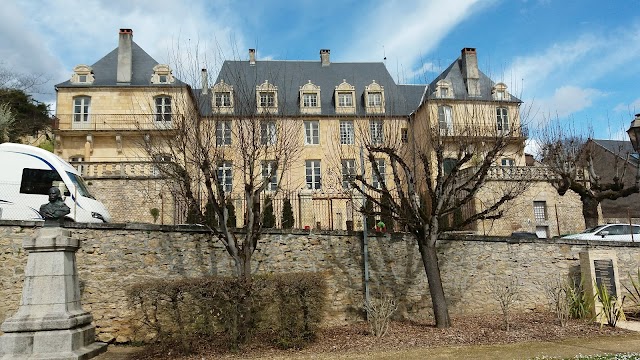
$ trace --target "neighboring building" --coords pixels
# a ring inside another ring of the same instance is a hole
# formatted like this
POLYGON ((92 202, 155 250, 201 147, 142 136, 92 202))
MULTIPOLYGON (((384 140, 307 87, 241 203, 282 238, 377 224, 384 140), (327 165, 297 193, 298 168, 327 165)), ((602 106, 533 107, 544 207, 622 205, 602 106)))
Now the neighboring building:
MULTIPOLYGON (((621 176, 626 161, 626 169, 623 180, 626 188, 634 185, 636 176, 638 175, 639 160, 638 155, 633 148, 630 141, 602 140, 591 139, 592 145, 594 170, 597 175, 601 177, 601 182, 606 183, 612 180, 614 176, 621 176), (619 168, 616 170, 615 165, 619 168)), ((630 219, 634 223, 640 223, 640 194, 637 193, 626 197, 614 200, 605 200, 601 201, 602 216, 604 223, 627 223, 630 219)))
MULTIPOLYGON (((245 174, 238 172, 238 149, 232 150, 238 144, 234 129, 242 119, 255 119, 260 122, 261 132, 260 140, 267 146, 279 130, 267 119, 276 117, 299 128, 290 138, 299 144, 300 152, 280 184, 269 184, 267 194, 278 186, 292 202, 296 227, 319 227, 325 229, 361 228, 358 203, 347 183, 359 168, 361 144, 392 140, 410 152, 413 145, 419 146, 429 141, 415 124, 436 125, 444 138, 454 134, 459 125, 473 120, 476 132, 468 135, 482 140, 486 134, 511 134, 509 148, 491 173, 488 189, 516 175, 528 174, 525 165, 524 144, 527 134, 521 130, 519 112, 521 101, 509 93, 505 84, 494 82, 478 69, 475 49, 464 48, 460 57, 430 84, 416 85, 397 85, 383 63, 337 63, 331 61, 329 49, 321 49, 318 61, 277 61, 256 59, 256 51, 250 48, 248 61, 224 61, 216 80, 210 85, 207 72, 203 69, 197 90, 176 78, 168 65, 159 64, 132 40, 131 29, 120 29, 118 47, 91 66, 77 65, 70 80, 57 85, 57 120, 55 153, 76 165, 91 183, 91 188, 106 205, 116 221, 156 221, 161 224, 185 222, 185 210, 154 166, 159 161, 173 161, 174 155, 160 153, 152 159, 144 149, 152 137, 175 136, 177 122, 205 119, 214 125, 212 133, 216 147, 221 147, 217 176, 223 178, 223 190, 233 195, 237 218, 242 222, 243 202, 241 180, 245 174)), ((477 224, 474 231, 492 235, 507 235, 514 231, 544 231, 549 236, 557 233, 554 221, 574 223, 563 219, 563 211, 551 215, 550 206, 557 204, 555 192, 549 190, 542 170, 536 169, 536 190, 528 194, 518 211, 503 221, 477 224)), ((388 159, 382 157, 376 160, 382 176, 374 176, 366 160, 365 171, 374 185, 393 180, 388 159)), ((282 207, 280 197, 274 204, 277 213, 282 207)), ((266 157, 261 170, 270 168, 266 157)))

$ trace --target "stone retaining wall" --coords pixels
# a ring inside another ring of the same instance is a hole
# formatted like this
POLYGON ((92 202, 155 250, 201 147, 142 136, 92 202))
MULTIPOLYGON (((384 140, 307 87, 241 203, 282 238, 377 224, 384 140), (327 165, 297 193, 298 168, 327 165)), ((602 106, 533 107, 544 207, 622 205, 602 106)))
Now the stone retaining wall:
MULTIPOLYGON (((98 336, 101 341, 127 342, 134 338, 134 315, 127 302, 125 291, 129 285, 149 279, 232 273, 232 263, 219 242, 211 239, 201 228, 127 224, 112 224, 96 225, 74 224, 73 236, 83 240, 77 258, 84 308, 94 315, 98 336)), ((516 277, 522 286, 522 299, 517 306, 524 310, 544 307, 547 303, 540 287, 552 280, 579 270, 579 252, 588 249, 610 249, 616 251, 623 284, 628 282, 627 273, 634 273, 640 265, 640 245, 566 240, 517 240, 502 238, 476 238, 443 239, 439 244, 440 267, 452 314, 498 311, 498 305, 486 289, 494 283, 503 284, 512 277, 516 277)), ((264 235, 255 255, 254 269, 260 273, 295 271, 320 271, 325 273, 329 286, 329 310, 326 323, 338 323, 359 318, 363 296, 362 249, 361 233, 327 232, 313 233, 272 231, 264 235)), ((379 291, 392 292, 400 302, 400 314, 414 319, 429 318, 431 304, 424 270, 414 241, 403 233, 369 238, 372 295, 379 291)), ((19 304, 26 256, 21 244, 24 236, 33 236, 36 225, 32 223, 0 222, 0 322, 15 312, 19 304)))

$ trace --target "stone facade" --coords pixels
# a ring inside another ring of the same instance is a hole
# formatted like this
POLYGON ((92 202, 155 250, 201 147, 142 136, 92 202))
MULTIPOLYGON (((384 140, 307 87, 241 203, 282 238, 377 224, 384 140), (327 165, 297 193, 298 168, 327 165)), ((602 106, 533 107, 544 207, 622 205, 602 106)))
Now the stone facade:
MULTIPOLYGON (((135 315, 127 301, 125 291, 130 285, 152 279, 210 275, 230 275, 233 267, 221 244, 196 227, 177 227, 146 225, 78 225, 72 229, 73 237, 79 239, 82 244, 77 256, 83 307, 94 315, 98 340, 125 342, 141 337, 136 331, 135 315)), ((498 312, 498 305, 487 290, 493 283, 504 283, 514 276, 522 286, 523 298, 516 306, 522 310, 542 308, 547 304, 541 286, 555 279, 579 271, 579 253, 587 248, 616 251, 622 283, 628 283, 627 273, 635 273, 640 265, 640 246, 636 244, 606 243, 559 239, 553 240, 521 240, 485 237, 443 239, 439 244, 440 267, 451 314, 498 312)), ((327 274, 329 305, 325 323, 332 324, 359 319, 363 300, 362 249, 361 233, 348 234, 344 232, 271 232, 263 236, 255 255, 254 267, 258 273, 273 273, 293 271, 312 271, 327 274)), ((369 242, 372 296, 381 292, 392 293, 401 303, 399 315, 414 319, 429 319, 431 305, 426 277, 415 242, 402 233, 370 238, 369 242)), ((0 228, 0 286, 0 322, 18 309, 26 256, 21 248, 22 238, 34 234, 34 225, 4 222, 0 228)))

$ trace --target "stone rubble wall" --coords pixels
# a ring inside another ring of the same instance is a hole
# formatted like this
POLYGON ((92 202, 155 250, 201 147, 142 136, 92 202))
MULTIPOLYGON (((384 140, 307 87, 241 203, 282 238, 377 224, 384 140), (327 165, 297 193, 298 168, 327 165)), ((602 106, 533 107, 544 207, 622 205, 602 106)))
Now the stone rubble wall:
MULTIPOLYGON (((233 264, 220 243, 200 228, 133 224, 107 224, 101 225, 73 224, 72 235, 81 240, 81 247, 77 254, 77 263, 81 285, 83 308, 93 314, 99 341, 128 342, 141 337, 136 331, 136 317, 127 300, 126 290, 130 285, 148 280, 209 275, 232 275, 233 264)), ((440 241, 438 250, 443 281, 452 314, 477 313, 499 313, 498 305, 488 289, 496 284, 504 284, 515 277, 521 285, 522 298, 517 305, 520 310, 541 309, 547 304, 542 287, 555 279, 579 272, 579 253, 587 249, 608 249, 616 251, 622 283, 628 283, 628 273, 635 273, 640 265, 640 245, 634 244, 608 243, 558 239, 548 240, 523 240, 485 237, 459 238, 440 241)), ((255 255, 254 268, 257 273, 273 273, 305 271, 323 272, 327 278, 329 304, 325 324, 336 324, 361 319, 361 305, 363 301, 362 234, 341 232, 285 232, 272 230, 263 236, 255 255)), ((371 275, 371 294, 392 293, 400 304, 399 316, 420 320, 429 319, 431 305, 426 278, 417 246, 408 234, 395 234, 368 238, 371 275)), ((35 223, 0 222, 0 322, 17 311, 20 300, 26 255, 22 247, 22 239, 35 233, 35 223)))

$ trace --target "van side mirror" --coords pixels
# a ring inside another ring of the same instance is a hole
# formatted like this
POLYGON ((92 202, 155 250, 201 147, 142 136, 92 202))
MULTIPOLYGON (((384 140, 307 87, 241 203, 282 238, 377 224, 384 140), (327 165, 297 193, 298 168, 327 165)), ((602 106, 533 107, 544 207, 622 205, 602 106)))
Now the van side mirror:
POLYGON ((598 234, 603 238, 608 235, 609 235, 609 232, 607 231, 602 231, 598 234))
POLYGON ((64 196, 70 196, 71 194, 69 190, 68 189, 64 191, 64 196))

